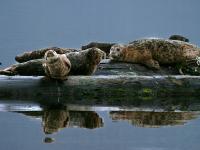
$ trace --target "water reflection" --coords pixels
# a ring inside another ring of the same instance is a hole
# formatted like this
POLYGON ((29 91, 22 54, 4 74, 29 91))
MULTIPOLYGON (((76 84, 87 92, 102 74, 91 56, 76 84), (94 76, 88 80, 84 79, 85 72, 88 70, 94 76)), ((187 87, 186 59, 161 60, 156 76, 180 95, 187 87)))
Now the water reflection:
POLYGON ((114 122, 115 121, 125 120, 127 121, 131 124, 138 127, 155 127, 168 126, 183 125, 190 120, 197 118, 198 114, 197 112, 148 112, 142 111, 138 112, 124 111, 111 111, 110 114, 110 116, 114 122))
POLYGON ((43 130, 45 134, 50 134, 58 132, 60 129, 65 128, 72 128, 76 127, 81 128, 86 128, 91 129, 103 127, 103 121, 102 119, 96 112, 92 111, 70 111, 63 109, 45 109, 44 111, 38 112, 32 111, 34 112, 18 112, 29 116, 40 117, 42 118, 42 122, 43 130))
MULTIPOLYGON (((61 129, 66 128, 84 128, 91 129, 100 128, 104 126, 104 124, 103 120, 96 111, 76 111, 65 109, 57 109, 59 108, 53 109, 52 108, 48 109, 47 108, 42 111, 29 111, 23 112, 21 111, 17 113, 22 113, 28 116, 40 118, 42 119, 42 124, 44 133, 47 134, 52 134, 57 132, 61 129)), ((115 122, 123 121, 127 121, 131 124, 138 127, 157 127, 168 126, 183 125, 189 121, 195 119, 199 116, 200 112, 190 112, 192 111, 184 112, 177 112, 171 111, 167 112, 141 111, 110 111, 109 114, 111 119, 115 122)), ((48 139, 44 141, 49 141, 48 139)))
POLYGON ((81 112, 60 110, 46 110, 45 112, 44 110, 43 121, 43 125, 44 131, 46 134, 50 134, 56 132, 60 129, 65 127, 69 128, 70 127, 75 127, 92 129, 102 127, 103 125, 102 118, 100 118, 98 114, 95 112, 81 112))

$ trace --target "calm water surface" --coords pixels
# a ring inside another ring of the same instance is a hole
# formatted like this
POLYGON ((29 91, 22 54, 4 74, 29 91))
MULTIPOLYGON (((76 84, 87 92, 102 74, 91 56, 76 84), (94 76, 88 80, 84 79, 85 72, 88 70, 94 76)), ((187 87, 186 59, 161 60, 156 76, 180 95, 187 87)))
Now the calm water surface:
MULTIPOLYGON (((78 48, 85 44, 92 41, 113 42, 125 43, 143 37, 161 37, 166 38, 173 34, 180 34, 189 38, 191 42, 200 45, 200 17, 199 0, 153 0, 149 1, 143 0, 66 0, 19 0, 15 1, 9 0, 0 0, 0 60, 1 64, 0 69, 15 63, 14 58, 16 55, 25 51, 52 46, 78 48)), ((180 112, 160 112, 125 110, 120 110, 113 108, 102 108, 92 107, 82 110, 82 107, 72 108, 45 108, 35 107, 27 105, 22 107, 6 101, 3 98, 0 102, 0 149, 5 150, 10 150, 14 149, 19 150, 35 149, 39 150, 64 149, 77 149, 86 150, 90 149, 99 150, 114 149, 129 150, 198 150, 200 147, 200 118, 197 111, 192 112, 188 111, 180 112)))
POLYGON ((142 111, 138 112, 132 111, 81 111, 75 111, 64 109, 47 109, 42 111, 29 111, 7 112, 1 112, 0 115, 1 127, 0 132, 2 137, 0 143, 2 149, 70 149, 93 149, 97 150, 110 149, 152 149, 168 149, 172 150, 179 149, 199 149, 199 141, 200 135, 198 131, 200 130, 200 122, 199 113, 195 112, 150 112, 142 111))

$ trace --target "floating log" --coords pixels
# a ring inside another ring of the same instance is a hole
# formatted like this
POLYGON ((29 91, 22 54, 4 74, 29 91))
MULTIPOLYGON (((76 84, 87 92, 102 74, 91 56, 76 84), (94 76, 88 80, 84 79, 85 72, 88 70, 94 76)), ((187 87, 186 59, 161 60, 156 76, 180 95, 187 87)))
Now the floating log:
POLYGON ((98 66, 98 68, 94 74, 95 75, 135 75, 139 76, 140 75, 144 76, 161 75, 179 75, 179 71, 173 66, 160 66, 162 67, 158 70, 152 70, 143 65, 139 64, 128 63, 120 62, 116 62, 109 59, 103 59, 98 66))
POLYGON ((97 76, 70 76, 68 80, 61 82, 53 80, 49 80, 43 77, 23 77, 17 76, 13 77, 1 76, 0 79, 0 100, 15 100, 30 101, 38 103, 43 106, 58 104, 66 105, 69 104, 76 104, 110 106, 137 106, 152 108, 161 108, 169 110, 174 109, 186 109, 188 110, 199 109, 200 103, 199 99, 200 93, 200 76, 134 76, 130 75, 124 76, 104 76, 101 75, 97 76), (195 103, 195 107, 191 106, 195 103))

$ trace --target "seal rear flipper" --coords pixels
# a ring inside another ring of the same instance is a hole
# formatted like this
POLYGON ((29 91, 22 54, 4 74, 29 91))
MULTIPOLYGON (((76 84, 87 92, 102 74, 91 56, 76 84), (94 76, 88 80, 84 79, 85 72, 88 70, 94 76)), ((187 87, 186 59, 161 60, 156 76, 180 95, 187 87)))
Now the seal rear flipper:
POLYGON ((13 65, 13 67, 9 67, 4 69, 5 70, 0 70, 0 75, 14 76, 17 75, 17 71, 16 73, 15 68, 13 65))
POLYGON ((158 70, 160 69, 160 66, 158 61, 151 59, 149 59, 143 62, 143 64, 149 68, 151 69, 158 70))
POLYGON ((0 75, 4 75, 11 76, 17 75, 17 73, 11 70, 0 70, 0 75))

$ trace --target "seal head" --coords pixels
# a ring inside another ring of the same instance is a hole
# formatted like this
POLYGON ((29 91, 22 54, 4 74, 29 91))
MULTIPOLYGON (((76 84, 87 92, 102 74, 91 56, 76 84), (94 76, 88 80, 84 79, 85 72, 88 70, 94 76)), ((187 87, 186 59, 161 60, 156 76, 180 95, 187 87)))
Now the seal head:
POLYGON ((68 74, 69 74, 71 68, 71 64, 69 60, 66 56, 65 54, 57 54, 54 50, 50 50, 46 52, 44 57, 45 61, 43 64, 44 70, 47 76, 54 79, 64 80, 67 79, 68 74))
POLYGON ((123 61, 124 55, 124 51, 123 53, 125 46, 121 44, 117 44, 115 45, 114 45, 111 47, 109 56, 111 60, 122 61, 123 61))
POLYGON ((46 62, 51 63, 53 63, 59 59, 59 58, 58 54, 54 51, 52 50, 50 50, 46 52, 44 57, 46 61, 46 62))

